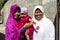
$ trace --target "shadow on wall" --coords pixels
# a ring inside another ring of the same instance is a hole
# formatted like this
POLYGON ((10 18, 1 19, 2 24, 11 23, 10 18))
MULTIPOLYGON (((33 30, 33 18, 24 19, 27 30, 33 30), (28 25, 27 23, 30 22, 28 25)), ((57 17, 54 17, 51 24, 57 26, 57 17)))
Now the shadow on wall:
POLYGON ((56 1, 49 1, 51 2, 47 2, 47 3, 43 5, 44 9, 45 12, 47 17, 50 19, 51 19, 52 22, 54 22, 55 16, 57 12, 57 5, 56 1), (53 10, 53 11, 52 12, 52 10, 53 10), (53 14, 55 15, 52 15, 53 14))
POLYGON ((0 40, 4 40, 4 36, 5 37, 3 33, 0 33, 0 40))

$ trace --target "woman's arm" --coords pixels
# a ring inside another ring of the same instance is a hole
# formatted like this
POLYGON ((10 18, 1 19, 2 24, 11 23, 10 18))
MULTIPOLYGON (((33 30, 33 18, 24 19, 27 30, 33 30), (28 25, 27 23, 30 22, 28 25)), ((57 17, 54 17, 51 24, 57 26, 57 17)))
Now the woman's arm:
POLYGON ((43 40, 55 40, 55 30, 54 26, 52 22, 50 22, 47 26, 45 34, 45 39, 43 40))
POLYGON ((20 33, 22 33, 26 31, 26 29, 30 27, 31 25, 32 27, 31 23, 27 23, 20 29, 20 33))

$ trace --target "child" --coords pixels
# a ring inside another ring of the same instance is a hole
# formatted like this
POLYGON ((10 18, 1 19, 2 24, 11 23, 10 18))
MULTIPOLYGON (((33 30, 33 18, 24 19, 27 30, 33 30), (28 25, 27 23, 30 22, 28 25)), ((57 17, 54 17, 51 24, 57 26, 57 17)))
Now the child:
MULTIPOLYGON (((20 21, 21 27, 25 25, 23 24, 30 23, 32 24, 35 23, 31 18, 32 17, 28 16, 28 8, 22 7, 24 8, 21 8, 20 21)), ((25 32, 21 34, 21 40, 32 40, 33 36, 34 29, 33 24, 31 27, 27 28, 25 32)))

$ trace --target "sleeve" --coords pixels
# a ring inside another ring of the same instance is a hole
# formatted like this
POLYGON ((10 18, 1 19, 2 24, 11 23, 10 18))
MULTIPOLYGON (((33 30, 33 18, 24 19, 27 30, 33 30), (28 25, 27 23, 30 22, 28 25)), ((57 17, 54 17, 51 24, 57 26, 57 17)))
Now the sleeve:
POLYGON ((27 16, 26 19, 27 20, 29 21, 29 19, 33 19, 29 16, 27 16))
POLYGON ((47 28, 45 34, 45 39, 43 40, 55 40, 55 30, 54 26, 52 22, 50 22, 47 26, 47 28))

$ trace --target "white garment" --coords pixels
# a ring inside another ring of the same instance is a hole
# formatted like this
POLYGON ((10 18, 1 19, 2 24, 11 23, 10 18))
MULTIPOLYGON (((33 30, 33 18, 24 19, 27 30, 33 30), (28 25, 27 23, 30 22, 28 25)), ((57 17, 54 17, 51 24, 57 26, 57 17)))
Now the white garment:
POLYGON ((46 17, 44 13, 44 10, 42 6, 37 6, 34 8, 33 15, 33 19, 36 23, 36 25, 34 25, 35 29, 38 25, 39 26, 39 30, 37 30, 38 32, 37 34, 34 30, 33 39, 34 40, 55 40, 55 29, 53 23, 47 18, 46 17), (34 15, 35 11, 38 7, 42 12, 43 14, 43 18, 40 20, 39 21, 35 19, 34 15))

